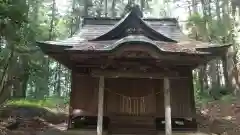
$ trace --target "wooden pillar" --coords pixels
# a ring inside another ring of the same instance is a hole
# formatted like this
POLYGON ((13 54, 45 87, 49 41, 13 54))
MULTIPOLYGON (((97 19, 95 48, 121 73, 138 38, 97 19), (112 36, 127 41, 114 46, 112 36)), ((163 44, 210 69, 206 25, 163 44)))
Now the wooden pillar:
POLYGON ((104 100, 104 76, 100 76, 99 81, 99 85, 98 100, 98 114, 97 129, 97 135, 103 135, 103 116, 104 100))
POLYGON ((172 131, 171 116, 171 107, 170 98, 171 100, 170 91, 170 83, 169 78, 165 77, 164 78, 164 97, 165 113, 165 135, 172 135, 172 131))
POLYGON ((74 97, 75 83, 75 78, 76 80, 75 75, 75 73, 72 69, 71 74, 71 89, 69 94, 70 98, 69 110, 68 123, 68 129, 71 129, 73 125, 72 126, 73 112, 73 104, 74 100, 73 102, 74 97))

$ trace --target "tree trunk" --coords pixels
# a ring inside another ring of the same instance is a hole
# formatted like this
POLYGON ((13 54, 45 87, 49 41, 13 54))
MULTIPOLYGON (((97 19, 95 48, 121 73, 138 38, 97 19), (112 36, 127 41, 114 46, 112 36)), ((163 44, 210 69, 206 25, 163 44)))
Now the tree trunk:
POLYGON ((11 46, 11 51, 8 59, 3 69, 3 71, 0 82, 0 91, 2 91, 4 87, 5 82, 7 78, 6 77, 8 73, 8 68, 10 67, 12 60, 14 56, 14 50, 15 50, 13 46, 11 46))
POLYGON ((54 24, 55 17, 56 13, 56 1, 54 0, 52 0, 52 12, 50 25, 49 34, 49 40, 52 40, 53 38, 54 24))
POLYGON ((231 4, 232 10, 232 14, 234 18, 235 18, 237 7, 237 2, 236 4, 235 0, 232 0, 231 4))
MULTIPOLYGON (((75 26, 74 23, 74 17, 72 17, 71 22, 70 32, 70 36, 72 36, 74 33, 75 32, 74 27, 75 26)), ((75 10, 76 0, 73 0, 72 3, 72 16, 74 16, 74 13, 76 9, 75 10)))
POLYGON ((57 80, 57 83, 55 91, 57 92, 55 92, 58 97, 62 96, 61 95, 61 66, 59 62, 57 65, 57 76, 58 76, 56 80, 57 80))
POLYGON ((204 84, 203 75, 204 77, 203 72, 203 67, 199 67, 198 79, 200 87, 200 93, 203 93, 204 91, 204 84))
POLYGON ((191 5, 190 4, 186 7, 188 7, 189 16, 192 16, 191 5))
POLYGON ((14 84, 14 80, 10 80, 6 79, 8 80, 4 83, 3 88, 0 92, 0 105, 3 105, 5 102, 6 101, 11 97, 11 89, 14 84))
POLYGON ((218 58, 216 61, 216 72, 217 82, 217 86, 222 87, 221 80, 221 74, 220 76, 221 70, 220 71, 221 66, 221 63, 219 62, 221 62, 218 58))
POLYGON ((128 0, 128 5, 132 6, 135 2, 135 0, 128 0))
POLYGON ((229 49, 229 51, 227 59, 227 63, 228 75, 230 83, 231 83, 232 89, 234 93, 235 94, 239 93, 239 82, 238 77, 237 60, 237 48, 234 37, 235 27, 235 13, 234 11, 230 12, 229 1, 227 0, 223 0, 222 8, 223 18, 223 22, 227 27, 230 31, 226 37, 228 39, 225 41, 230 42, 231 42, 233 46, 229 49), (234 17, 233 18, 233 19, 230 18, 234 17))
POLYGON ((24 74, 24 79, 23 77, 22 85, 21 90, 22 88, 21 98, 26 98, 27 97, 26 93, 27 95, 26 91, 27 93, 27 88, 29 77, 30 74, 28 72, 24 74))
POLYGON ((111 13, 111 15, 113 18, 116 17, 116 10, 115 12, 116 8, 115 10, 116 2, 116 0, 112 0, 111 13))
POLYGON ((201 93, 202 93, 209 88, 208 85, 208 83, 206 73, 206 65, 204 65, 198 68, 200 69, 199 73, 199 80, 201 93))
POLYGON ((204 40, 205 41, 209 41, 209 36, 207 27, 208 19, 209 18, 207 12, 208 11, 206 7, 207 5, 205 1, 206 0, 201 0, 202 10, 203 8, 202 12, 203 11, 204 27, 203 27, 205 34, 206 35, 202 35, 204 40))
POLYGON ((221 18, 220 5, 219 6, 220 2, 219 4, 220 0, 216 0, 216 10, 217 18, 218 22, 221 22, 221 18))
POLYGON ((107 0, 104 0, 104 4, 105 10, 104 8, 105 16, 106 18, 108 15, 108 4, 107 0))
POLYGON ((88 17, 88 9, 89 7, 88 0, 84 0, 84 17, 88 17))
POLYGON ((197 1, 196 0, 192 0, 192 5, 193 13, 197 13, 198 12, 197 7, 197 1))
MULTIPOLYGON (((15 89, 14 93, 13 98, 26 98, 26 94, 28 82, 30 74, 30 71, 28 63, 29 60, 28 59, 26 56, 22 56, 22 61, 18 63, 20 64, 18 65, 20 65, 17 70, 21 73, 18 75, 20 79, 16 80, 15 83, 15 89)), ((14 70, 16 70, 15 68, 14 70)))
POLYGON ((209 74, 211 78, 211 84, 210 88, 215 88, 219 87, 217 77, 217 69, 218 71, 216 64, 217 66, 216 61, 217 60, 212 60, 214 61, 209 62, 209 66, 210 66, 209 70, 209 74))
POLYGON ((140 6, 142 13, 144 11, 145 5, 145 0, 140 0, 140 6))
POLYGON ((232 14, 233 20, 231 20, 231 26, 230 39, 232 40, 234 52, 233 60, 234 66, 234 76, 236 83, 235 94, 240 94, 240 85, 238 66, 237 68, 238 61, 237 58, 238 48, 235 41, 235 36, 234 34, 236 33, 235 30, 236 12, 236 3, 235 5, 233 1, 231 5, 232 10, 232 14))
POLYGON ((229 74, 228 60, 229 58, 228 59, 228 54, 226 54, 226 55, 222 57, 223 68, 223 72, 224 76, 225 87, 230 90, 232 89, 232 87, 229 74))
POLYGON ((212 1, 210 0, 208 0, 208 5, 207 3, 208 7, 208 15, 210 19, 212 17, 211 10, 211 5, 212 1))

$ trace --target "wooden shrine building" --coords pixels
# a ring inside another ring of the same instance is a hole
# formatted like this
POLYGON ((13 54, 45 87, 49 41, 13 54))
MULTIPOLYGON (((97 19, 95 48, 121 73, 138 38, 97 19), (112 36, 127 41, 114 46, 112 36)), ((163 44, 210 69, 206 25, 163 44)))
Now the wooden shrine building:
POLYGON ((222 46, 191 40, 181 32, 176 19, 169 18, 157 19, 143 19, 141 14, 136 7, 122 18, 84 18, 80 31, 75 35, 65 40, 59 41, 54 41, 36 42, 43 52, 67 67, 72 71, 72 88, 70 96, 70 106, 71 122, 68 127, 75 128, 93 128, 97 130, 97 135, 102 135, 103 130, 109 133, 119 133, 123 134, 136 133, 155 133, 159 130, 165 130, 166 135, 171 135, 172 130, 196 130, 197 126, 195 117, 196 111, 194 97, 192 70, 198 66, 218 57, 224 56, 229 46, 229 45, 222 46))

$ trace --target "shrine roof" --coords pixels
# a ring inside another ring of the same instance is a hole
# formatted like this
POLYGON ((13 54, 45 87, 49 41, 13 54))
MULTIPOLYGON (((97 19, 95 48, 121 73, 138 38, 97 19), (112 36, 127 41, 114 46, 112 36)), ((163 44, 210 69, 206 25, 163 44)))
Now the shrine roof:
MULTIPOLYGON (((119 26, 119 22, 122 23, 123 21, 123 19, 119 19, 103 18, 85 18, 83 22, 83 25, 80 31, 73 37, 80 37, 83 39, 87 40, 91 40, 100 36, 119 26)), ((147 19, 142 19, 150 28, 163 35, 167 37, 177 41, 184 40, 187 38, 182 32, 179 27, 176 19, 172 18, 153 19, 149 19, 145 18, 147 19)))
POLYGON ((51 49, 51 51, 57 50, 74 51, 100 51, 98 52, 107 51, 111 51, 115 49, 122 44, 139 43, 144 43, 147 45, 152 45, 160 51, 173 53, 174 52, 178 52, 190 54, 210 54, 214 52, 221 52, 225 49, 231 45, 220 46, 193 40, 184 35, 180 28, 176 19, 172 18, 152 19, 153 18, 144 19, 137 15, 136 11, 132 10, 123 18, 84 18, 82 25, 80 29, 76 34, 71 37, 64 40, 56 41, 51 41, 37 42, 43 51, 47 51, 51 49))

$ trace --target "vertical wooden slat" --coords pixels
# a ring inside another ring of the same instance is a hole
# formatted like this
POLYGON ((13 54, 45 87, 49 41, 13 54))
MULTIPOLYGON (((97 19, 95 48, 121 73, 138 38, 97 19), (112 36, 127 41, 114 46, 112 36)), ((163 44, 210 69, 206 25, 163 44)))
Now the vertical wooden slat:
POLYGON ((98 114, 97 129, 97 135, 103 135, 103 116, 104 100, 104 76, 100 76, 99 81, 99 85, 98 100, 98 114))
POLYGON ((130 115, 132 113, 132 109, 130 108, 132 108, 131 103, 131 99, 132 98, 128 97, 129 105, 129 109, 130 115))
POLYGON ((172 135, 172 131, 171 116, 171 108, 170 97, 171 99, 170 92, 170 85, 169 78, 165 77, 164 80, 164 97, 165 113, 165 134, 168 135, 172 135))
POLYGON ((138 117, 139 113, 139 103, 140 99, 137 99, 136 102, 136 114, 138 117))
POLYGON ((143 106, 144 104, 143 108, 143 112, 146 113, 146 107, 145 98, 143 98, 143 106))
POLYGON ((121 100, 122 104, 122 112, 121 110, 122 114, 125 110, 125 102, 124 97, 118 96, 121 100))
POLYGON ((136 115, 139 115, 139 103, 140 99, 138 98, 136 101, 136 115))
POLYGON ((137 105, 136 107, 136 101, 138 100, 134 99, 133 100, 133 115, 136 115, 136 109, 137 105))

